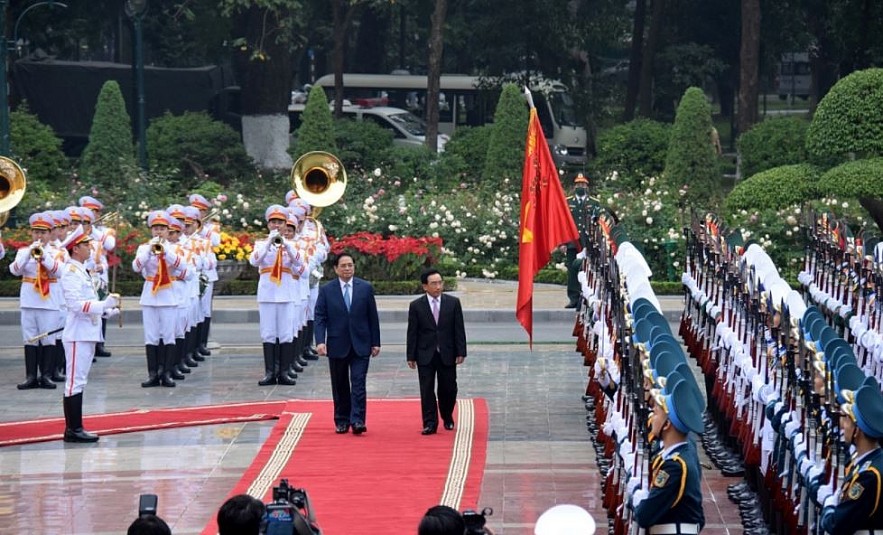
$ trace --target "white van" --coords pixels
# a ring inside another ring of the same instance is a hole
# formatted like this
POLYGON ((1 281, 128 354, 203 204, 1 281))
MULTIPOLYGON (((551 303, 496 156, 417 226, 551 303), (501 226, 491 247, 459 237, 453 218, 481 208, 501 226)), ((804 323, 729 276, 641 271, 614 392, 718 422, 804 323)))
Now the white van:
MULTIPOLYGON (((385 106, 365 107, 345 104, 342 109, 344 116, 361 121, 370 121, 393 134, 393 145, 407 147, 421 147, 425 146, 426 123, 419 117, 403 109, 385 106)), ((298 103, 289 105, 290 130, 292 134, 301 124, 301 117, 305 104, 298 103)), ((449 138, 447 134, 438 134, 438 152, 442 152, 449 138)), ((333 109, 333 103, 329 106, 333 109)))

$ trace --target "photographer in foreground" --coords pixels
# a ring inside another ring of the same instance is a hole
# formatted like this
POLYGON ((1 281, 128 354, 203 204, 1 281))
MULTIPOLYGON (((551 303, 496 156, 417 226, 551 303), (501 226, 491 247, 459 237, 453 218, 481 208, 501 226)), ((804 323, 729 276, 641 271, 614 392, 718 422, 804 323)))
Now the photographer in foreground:
POLYGON ((492 510, 488 509, 483 510, 480 514, 473 511, 468 511, 463 514, 449 506, 439 505, 428 509, 418 527, 418 535, 476 535, 480 534, 493 535, 493 532, 484 526, 484 520, 487 515, 492 514, 492 510))
POLYGON ((127 535, 173 535, 167 523, 162 519, 155 515, 144 515, 132 522, 127 531, 127 535))
POLYGON ((232 497, 225 502, 218 511, 217 520, 220 535, 259 535, 263 518, 265 513, 265 505, 259 500, 247 494, 241 494, 232 497))

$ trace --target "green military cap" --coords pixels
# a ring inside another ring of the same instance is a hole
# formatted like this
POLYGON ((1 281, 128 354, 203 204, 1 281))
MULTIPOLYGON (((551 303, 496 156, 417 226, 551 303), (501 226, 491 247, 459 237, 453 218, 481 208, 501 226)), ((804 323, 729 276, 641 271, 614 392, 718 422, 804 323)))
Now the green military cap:
POLYGON ((826 325, 820 330, 818 338, 816 338, 816 348, 823 351, 827 344, 839 337, 839 336, 835 330, 829 326, 826 325))
POLYGON ((853 393, 860 387, 865 378, 864 374, 856 364, 850 362, 846 362, 835 369, 833 376, 834 388, 838 402, 842 404, 848 402, 853 393))
POLYGON ((665 377, 673 371, 674 371, 678 364, 685 361, 682 357, 668 351, 662 351, 655 356, 655 358, 651 355, 651 368, 653 381, 660 385, 659 380, 660 378, 665 377))
POLYGON ((845 351, 841 349, 837 349, 829 359, 826 354, 826 359, 821 361, 825 364, 825 368, 832 371, 836 371, 847 363, 856 364, 857 362, 854 355, 851 351, 845 351))
POLYGON ((880 238, 876 236, 868 236, 864 237, 863 244, 863 256, 873 258, 875 246, 880 242, 880 238))
POLYGON ((639 314, 643 317, 647 313, 652 310, 656 310, 655 306, 651 302, 651 301, 644 297, 637 297, 630 305, 630 309, 633 315, 636 319, 639 314), (644 313, 638 312, 643 309, 644 313))
POLYGON ((736 231, 729 233, 726 237, 726 242, 729 249, 733 251, 742 251, 745 249, 745 245, 743 237, 740 231, 736 231))
POLYGON ((823 349, 826 361, 830 362, 831 358, 835 353, 845 351, 852 354, 854 352, 848 342, 842 338, 838 337, 828 341, 828 343, 823 346, 823 349))
POLYGON ((704 403, 700 402, 701 396, 697 397, 695 390, 687 381, 683 380, 676 383, 670 394, 657 394, 654 399, 668 415, 670 420, 676 429, 685 434, 692 431, 700 435, 704 430, 702 415, 704 408, 704 403))
POLYGON ((843 410, 867 436, 876 439, 883 438, 883 396, 879 390, 870 385, 866 385, 859 388, 855 393, 853 403, 847 403, 843 405, 843 410))

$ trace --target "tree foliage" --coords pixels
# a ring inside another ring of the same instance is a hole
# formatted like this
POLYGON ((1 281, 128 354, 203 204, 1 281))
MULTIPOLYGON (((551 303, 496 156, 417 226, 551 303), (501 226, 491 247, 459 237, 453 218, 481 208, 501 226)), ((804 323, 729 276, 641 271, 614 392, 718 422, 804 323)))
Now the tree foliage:
MULTIPOLYGON (((497 189, 507 178, 511 183, 520 177, 522 171, 528 114, 522 94, 516 85, 510 83, 504 85, 497 105, 486 157, 483 169, 482 178, 484 185, 492 189, 497 189)), ((515 184, 521 184, 519 179, 515 184)))
POLYGON ((627 190, 633 190, 638 187, 642 179, 660 175, 664 169, 671 129, 670 125, 648 119, 640 118, 607 130, 598 137, 598 154, 593 163, 593 174, 600 178, 607 177, 616 171, 621 187, 627 190))
POLYGON ((665 180, 676 189, 686 188, 685 197, 688 203, 707 208, 719 191, 721 177, 717 155, 712 143, 712 124, 710 107, 703 91, 696 87, 690 87, 685 93, 679 104, 670 139, 664 172, 665 180))
POLYGON ((774 117, 757 124, 747 132, 741 135, 737 141, 737 148, 741 157, 741 170, 743 176, 750 177, 761 172, 775 167, 803 162, 806 158, 805 143, 808 124, 805 120, 795 117, 774 117))
POLYGON ((334 137, 336 144, 340 149, 337 155, 347 169, 361 169, 367 171, 372 171, 381 165, 384 161, 389 159, 393 138, 392 132, 371 121, 361 121, 348 118, 344 118, 334 121, 334 137))
POLYGON ((750 211, 771 209, 776 210, 804 202, 815 196, 818 190, 820 171, 810 164, 802 163, 791 165, 785 165, 768 169, 754 175, 738 184, 729 194, 724 203, 725 211, 730 213, 740 210, 746 210, 750 211))
POLYGON ((830 167, 848 159, 870 158, 883 155, 883 69, 877 68, 855 72, 839 81, 819 104, 807 134, 806 149, 812 161, 820 165, 830 167))
POLYGON ((873 158, 846 162, 830 169, 821 176, 818 185, 819 193, 831 196, 857 198, 867 197, 874 198, 879 198, 883 189, 883 158, 873 158))
POLYGON ((148 150, 151 166, 161 168, 179 181, 182 188, 189 191, 205 180, 211 180, 227 187, 236 179, 242 179, 246 181, 255 174, 255 168, 240 142, 238 133, 224 123, 214 120, 204 112, 187 112, 177 116, 168 113, 161 117, 153 120, 147 130, 148 150))
POLYGON ((325 92, 321 86, 316 85, 311 88, 302 117, 302 122, 297 131, 297 138, 293 153, 294 158, 311 151, 319 150, 333 153, 337 151, 334 135, 334 123, 325 92))
POLYGON ((434 168, 435 174, 434 179, 441 187, 448 186, 454 187, 464 184, 470 187, 478 186, 484 168, 483 164, 487 155, 490 138, 492 134, 492 125, 484 125, 477 127, 465 127, 456 129, 450 140, 446 143, 445 148, 434 168))
POLYGON ((41 183, 59 186, 69 179, 70 165, 61 149, 61 141, 50 127, 40 122, 37 116, 31 113, 25 103, 10 114, 10 139, 11 157, 26 170, 29 182, 29 188, 35 183, 41 183))
POLYGON ((132 141, 132 131, 131 122, 117 81, 108 81, 103 85, 98 97, 88 143, 81 158, 79 175, 84 182, 97 187, 99 191, 122 187, 121 181, 125 183, 124 179, 135 167, 134 147, 132 141))

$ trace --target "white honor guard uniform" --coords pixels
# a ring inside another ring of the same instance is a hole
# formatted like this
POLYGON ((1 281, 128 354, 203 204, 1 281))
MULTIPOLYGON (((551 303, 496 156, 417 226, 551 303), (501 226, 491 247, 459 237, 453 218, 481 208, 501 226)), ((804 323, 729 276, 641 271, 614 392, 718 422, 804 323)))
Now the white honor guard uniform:
MULTIPOLYGON (((115 248, 116 235, 114 229, 109 229, 104 226, 99 226, 95 223, 104 209, 104 205, 94 197, 84 196, 79 199, 79 206, 91 212, 92 217, 91 238, 93 245, 93 254, 92 261, 102 269, 90 269, 93 277, 98 280, 99 298, 107 294, 109 286, 109 275, 110 269, 108 256, 115 248)), ((111 353, 105 349, 103 341, 96 346, 96 356, 103 357, 110 357, 111 353)), ((106 336, 106 320, 102 320, 102 334, 106 336)))
POLYGON ((294 275, 300 277, 304 273, 306 266, 292 242, 282 239, 280 228, 285 225, 288 216, 287 209, 279 205, 272 205, 265 211, 265 217, 271 230, 270 235, 267 239, 257 241, 248 262, 259 269, 260 275, 257 292, 260 320, 260 331, 264 349, 265 377, 258 383, 262 386, 276 383, 289 384, 295 383, 286 373, 294 357, 294 316, 296 293, 294 275))
POLYGON ((217 279, 217 261, 209 238, 203 238, 199 233, 201 222, 199 209, 192 206, 184 206, 183 211, 183 219, 186 237, 186 246, 193 256, 197 274, 191 282, 191 331, 186 342, 186 358, 185 363, 190 366, 195 366, 211 354, 207 347, 210 317, 205 315, 210 313, 213 285, 212 278, 217 279))
POLYGON ((18 385, 19 390, 35 388, 55 389, 56 385, 51 380, 54 358, 54 339, 40 338, 40 334, 52 331, 58 326, 58 303, 51 298, 51 285, 57 283, 57 273, 61 266, 53 257, 52 250, 48 244, 53 223, 50 215, 46 213, 37 213, 30 216, 29 220, 33 242, 30 246, 19 249, 14 260, 9 267, 11 274, 22 278, 20 293, 20 318, 24 343, 26 371, 26 381, 18 385), (46 349, 51 344, 53 349, 46 349))
MULTIPOLYGON (((59 331, 54 335, 47 337, 47 345, 55 345, 50 351, 53 353, 53 371, 52 380, 56 382, 65 382, 65 354, 62 342, 62 333, 60 329, 64 327, 67 317, 63 292, 60 282, 50 286, 50 295, 57 308, 57 322, 54 330, 59 331)), ((67 251, 62 245, 63 240, 67 238, 67 230, 70 224, 70 218, 64 210, 50 211, 54 223, 53 238, 50 243, 52 250, 52 257, 59 263, 59 281, 69 258, 67 251)))
POLYGON ((176 301, 172 283, 174 277, 182 276, 186 266, 183 258, 175 253, 173 246, 160 236, 165 236, 168 230, 170 216, 163 211, 154 211, 148 215, 148 225, 157 236, 149 242, 139 246, 133 264, 133 270, 141 275, 145 280, 140 300, 142 311, 149 380, 142 383, 143 388, 161 385, 174 388, 175 384, 171 377, 171 369, 175 361, 176 351, 175 343, 176 301))
POLYGON ((98 300, 92 277, 87 271, 83 262, 91 252, 90 237, 79 225, 62 243, 72 256, 63 271, 61 282, 64 295, 67 314, 62 338, 67 359, 67 376, 65 381, 63 402, 66 425, 64 436, 65 442, 94 442, 98 440, 98 436, 87 432, 83 429, 82 418, 83 392, 91 366, 96 343, 103 341, 101 330, 101 317, 113 317, 119 313, 117 296, 110 296, 105 300, 98 300))
POLYGON ((312 206, 298 198, 295 202, 299 201, 306 210, 306 215, 299 230, 299 239, 305 242, 309 260, 309 293, 308 304, 306 308, 306 328, 303 336, 304 340, 302 356, 307 360, 318 360, 319 356, 314 345, 314 315, 319 289, 319 283, 323 275, 323 265, 327 258, 330 251, 330 245, 324 232, 324 228, 316 219, 309 217, 312 212, 312 206))
POLYGON ((210 355, 207 346, 211 322, 213 290, 214 284, 218 279, 217 268, 217 259, 213 248, 220 247, 221 239, 220 223, 213 221, 206 221, 202 222, 202 218, 206 217, 212 206, 201 194, 191 194, 188 199, 191 206, 199 210, 200 229, 196 233, 209 244, 206 250, 206 266, 204 270, 207 283, 200 299, 201 315, 205 318, 198 330, 198 351, 194 358, 199 361, 199 354, 206 356, 210 355))
POLYGON ((185 336, 191 332, 190 309, 190 286, 195 277, 196 270, 191 254, 186 248, 182 236, 184 224, 174 215, 177 214, 183 216, 180 205, 171 205, 167 211, 169 215, 169 242, 175 254, 183 258, 185 268, 176 276, 172 277, 172 286, 176 302, 175 339, 175 357, 173 366, 170 373, 172 379, 181 380, 185 378, 185 373, 190 373, 190 368, 184 364, 185 348, 185 336))

